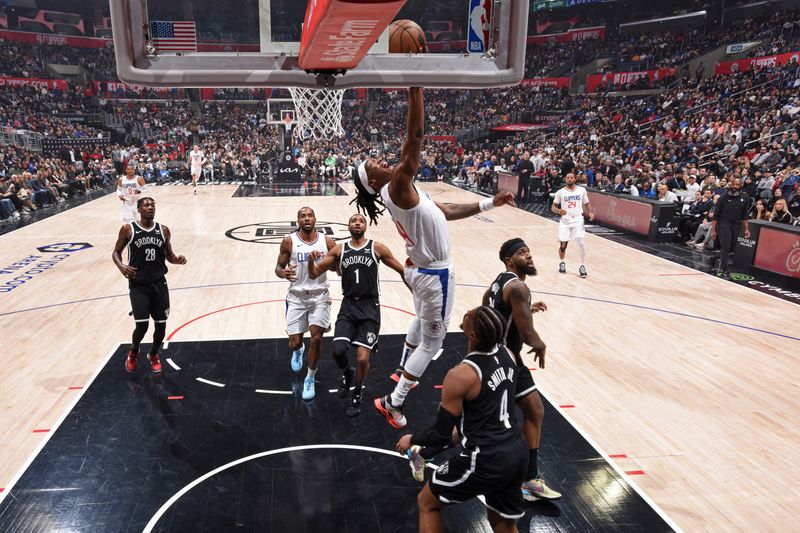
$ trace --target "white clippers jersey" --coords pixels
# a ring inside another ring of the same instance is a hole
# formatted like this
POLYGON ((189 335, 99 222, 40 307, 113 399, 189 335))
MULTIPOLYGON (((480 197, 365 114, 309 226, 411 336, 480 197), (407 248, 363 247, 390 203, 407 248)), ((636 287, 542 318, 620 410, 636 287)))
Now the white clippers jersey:
POLYGON ((313 244, 309 244, 303 241, 296 232, 291 233, 292 245, 292 250, 289 265, 295 266, 296 280, 290 284, 289 292, 308 291, 320 291, 328 288, 327 275, 323 274, 312 280, 308 274, 308 258, 311 251, 319 251, 324 255, 328 251, 325 237, 321 233, 317 232, 317 239, 313 244))
POLYGON ((137 190, 140 193, 143 191, 143 187, 138 182, 139 176, 134 176, 133 179, 128 179, 127 176, 123 176, 119 187, 118 188, 120 193, 124 197, 127 204, 135 204, 137 200, 142 196, 140 194, 135 194, 137 190))
POLYGON ((590 203, 585 188, 577 186, 573 191, 565 187, 556 192, 554 199, 554 203, 560 206, 560 208, 566 211, 566 214, 561 216, 560 223, 571 226, 579 225, 583 223, 583 216, 584 206, 590 203))
POLYGON ((417 190, 419 197, 419 204, 411 209, 401 209, 392 202, 387 185, 380 190, 380 194, 400 234, 405 241, 407 254, 413 263, 419 267, 440 267, 450 262, 450 247, 445 217, 443 213, 425 192, 417 190))
POLYGON ((204 153, 199 150, 192 150, 189 155, 190 155, 191 167, 197 169, 201 168, 204 157, 204 153))

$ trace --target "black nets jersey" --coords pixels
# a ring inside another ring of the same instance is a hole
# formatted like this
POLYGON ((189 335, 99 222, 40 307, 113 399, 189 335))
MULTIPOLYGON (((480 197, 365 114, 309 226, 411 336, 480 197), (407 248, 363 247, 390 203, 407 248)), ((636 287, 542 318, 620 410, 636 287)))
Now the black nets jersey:
POLYGON ((486 447, 501 444, 511 438, 518 438, 519 428, 514 401, 516 390, 517 366, 513 357, 505 346, 499 344, 489 353, 479 352, 472 352, 462 361, 477 371, 481 384, 480 394, 473 399, 464 401, 460 427, 462 438, 462 445, 466 448, 486 447))
POLYGON ((136 223, 131 222, 132 235, 128 245, 128 265, 137 269, 136 276, 131 281, 137 283, 148 283, 161 278, 167 273, 165 239, 160 224, 156 222, 152 229, 146 230, 136 223))
POLYGON ((490 288, 489 305, 497 311, 505 318, 507 327, 506 330, 505 344, 513 354, 520 354, 522 347, 522 342, 516 326, 513 321, 512 306, 502 298, 505 285, 511 281, 519 279, 517 275, 511 272, 504 272, 499 275, 492 284, 490 288))
POLYGON ((368 240, 365 245, 357 249, 351 247, 349 243, 343 243, 342 252, 340 259, 340 267, 342 279, 342 287, 344 297, 358 300, 365 299, 379 298, 378 283, 378 261, 374 251, 374 244, 373 240, 368 240))

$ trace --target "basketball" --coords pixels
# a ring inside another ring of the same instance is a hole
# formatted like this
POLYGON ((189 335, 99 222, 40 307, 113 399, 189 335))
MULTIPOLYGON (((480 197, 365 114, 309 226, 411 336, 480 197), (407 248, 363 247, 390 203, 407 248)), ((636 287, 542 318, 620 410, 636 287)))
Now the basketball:
POLYGON ((410 20, 402 20, 393 21, 389 29, 389 53, 423 53, 427 51, 427 44, 424 31, 418 24, 410 20))

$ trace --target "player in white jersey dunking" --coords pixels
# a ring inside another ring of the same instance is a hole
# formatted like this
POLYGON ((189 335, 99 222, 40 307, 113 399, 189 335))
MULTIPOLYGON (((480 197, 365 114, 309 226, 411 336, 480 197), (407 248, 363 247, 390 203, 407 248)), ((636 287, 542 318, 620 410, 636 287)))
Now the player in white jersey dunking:
POLYGON ((289 338, 289 346, 292 351, 291 366, 295 372, 301 371, 304 351, 303 335, 307 330, 310 334, 307 364, 307 375, 304 381, 302 397, 305 401, 315 398, 315 377, 321 350, 322 336, 330 327, 330 316, 331 302, 326 275, 322 274, 313 279, 309 276, 308 261, 314 251, 324 255, 335 246, 333 239, 322 235, 315 229, 316 219, 314 211, 309 207, 303 207, 298 211, 297 222, 300 229, 285 237, 281 244, 275 272, 278 277, 288 280, 290 284, 286 299, 286 331, 289 338))
POLYGON ((560 262, 559 267, 559 273, 566 273, 565 254, 569 242, 574 241, 578 247, 580 263, 579 270, 579 275, 583 278, 587 277, 587 272, 585 266, 585 235, 584 212, 588 212, 589 220, 594 220, 594 211, 591 205, 585 188, 576 185, 576 176, 572 173, 568 173, 565 178, 566 186, 556 192, 551 209, 553 213, 560 215, 558 234, 558 238, 560 242, 559 253, 560 262))
POLYGON ((127 223, 138 221, 139 217, 136 205, 138 200, 147 187, 143 177, 135 175, 135 168, 129 164, 126 168, 126 175, 118 177, 117 184, 117 193, 120 199, 123 203, 123 220, 127 223))
POLYGON ((400 234, 405 241, 408 257, 405 270, 405 280, 412 289, 416 315, 406 336, 406 345, 401 362, 403 369, 392 395, 375 399, 375 407, 394 428, 402 428, 407 424, 402 409, 405 399, 442 345, 453 307, 455 281, 450 252, 446 221, 466 218, 500 205, 514 205, 514 196, 510 193, 500 193, 494 197, 468 204, 444 204, 433 201, 426 193, 417 190, 413 180, 420 163, 424 124, 424 108, 422 88, 409 88, 407 135, 398 164, 391 167, 385 161, 370 159, 358 166, 358 175, 353 179, 357 189, 356 204, 374 223, 383 211, 382 205, 388 210, 400 234))
POLYGON ((192 150, 189 154, 188 163, 190 167, 190 171, 195 195, 197 194, 196 189, 196 184, 202 172, 202 168, 206 161, 205 154, 200 150, 198 145, 194 145, 192 150))

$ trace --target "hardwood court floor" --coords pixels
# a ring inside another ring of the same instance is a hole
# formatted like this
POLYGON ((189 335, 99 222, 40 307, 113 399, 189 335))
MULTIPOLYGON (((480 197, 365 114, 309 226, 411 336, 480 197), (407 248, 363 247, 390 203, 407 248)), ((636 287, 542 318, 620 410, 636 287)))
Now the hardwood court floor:
MULTIPOLYGON (((540 275, 529 280, 534 299, 545 300, 551 309, 534 320, 548 347, 547 368, 533 374, 545 396, 565 414, 619 466, 681 528, 688 531, 787 531, 796 527, 794 515, 800 512, 800 495, 794 481, 800 477, 800 429, 797 352, 800 341, 796 306, 588 234, 588 279, 578 279, 575 250, 568 250, 568 275, 557 274, 556 223, 507 207, 449 225, 458 286, 451 330, 456 330, 463 312, 479 303, 484 289, 502 268, 496 254, 502 240, 520 235, 531 245, 540 275)), ((120 203, 112 194, 0 237, 0 333, 3 343, 0 461, 0 487, 9 487, 31 457, 108 356, 108 349, 129 338, 132 327, 125 281, 109 259, 121 221, 120 203), (7 268, 28 258, 31 264, 7 268), (66 246, 62 243, 87 243, 92 246, 66 246)), ((265 198, 232 198, 233 186, 202 187, 194 198, 189 187, 158 187, 151 192, 157 201, 157 220, 171 227, 175 252, 188 257, 187 266, 170 266, 171 314, 167 330, 176 341, 278 337, 283 334, 282 305, 286 284, 273 275, 279 235, 303 205, 310 205, 336 238, 347 236, 343 224, 353 211, 349 197, 265 198)), ((381 271, 382 303, 398 310, 383 312, 383 332, 404 333, 412 300, 392 271, 381 271)), ((402 241, 387 217, 367 232, 402 256, 402 241)), ((420 185, 439 201, 473 201, 478 197, 449 185, 420 185)), ((333 279, 332 293, 340 295, 338 283, 333 279)))

